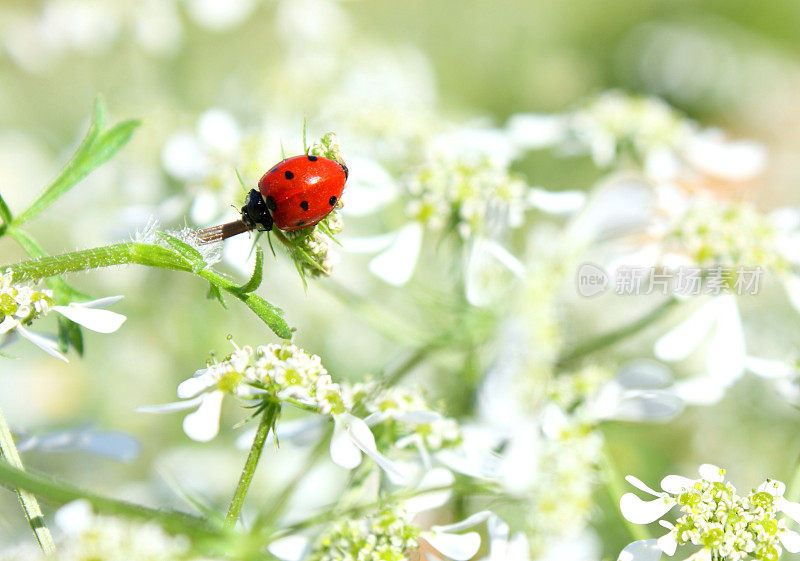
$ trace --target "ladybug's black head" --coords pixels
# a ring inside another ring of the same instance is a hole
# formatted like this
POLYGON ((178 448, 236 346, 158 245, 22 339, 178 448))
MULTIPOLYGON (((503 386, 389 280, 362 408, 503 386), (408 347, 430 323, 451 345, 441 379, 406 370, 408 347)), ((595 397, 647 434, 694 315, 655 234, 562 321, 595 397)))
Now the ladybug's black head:
POLYGON ((259 191, 255 189, 251 189, 246 198, 245 204, 241 209, 242 221, 251 229, 256 229, 260 231, 271 231, 273 227, 273 220, 266 202, 259 191))

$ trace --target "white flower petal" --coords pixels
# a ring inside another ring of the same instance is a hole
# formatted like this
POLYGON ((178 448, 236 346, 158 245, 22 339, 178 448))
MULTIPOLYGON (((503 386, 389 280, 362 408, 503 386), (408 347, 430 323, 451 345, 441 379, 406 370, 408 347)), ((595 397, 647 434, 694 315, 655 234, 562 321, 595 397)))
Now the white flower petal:
POLYGON ((673 385, 672 391, 687 404, 694 405, 710 405, 716 403, 724 396, 728 386, 726 381, 708 376, 703 376, 680 381, 673 385))
MULTIPOLYGON (((445 504, 453 493, 450 489, 444 489, 415 495, 404 502, 404 507, 408 513, 417 513, 437 508, 445 504)), ((429 469, 422 478, 417 486, 418 490, 431 489, 436 489, 450 486, 454 483, 455 478, 452 472, 445 468, 440 468, 429 469)))
POLYGON ((769 480, 762 483, 757 489, 760 492, 766 492, 775 497, 783 497, 786 490, 786 486, 783 482, 776 480, 769 480))
POLYGON ((362 463, 362 453, 349 436, 346 425, 343 421, 336 419, 334 431, 330 444, 330 453, 332 461, 336 464, 346 469, 353 469, 362 463))
POLYGON ((629 421, 652 421, 665 422, 677 416, 684 408, 684 401, 672 392, 664 390, 655 390, 646 392, 628 392, 623 395, 615 409, 607 418, 611 419, 629 421))
POLYGON ((620 498, 620 509, 624 517, 631 522, 638 524, 648 524, 658 519, 668 512, 672 508, 673 503, 661 498, 659 498, 649 501, 645 501, 641 499, 636 495, 632 493, 627 493, 620 498))
POLYGON ((181 401, 162 404, 144 406, 136 407, 135 412, 162 414, 171 413, 191 409, 198 406, 202 400, 201 396, 190 399, 181 401))
POLYGON ((797 368, 783 361, 779 360, 767 359, 751 356, 745 357, 745 367, 752 372, 764 378, 776 378, 793 377, 797 375, 797 368))
POLYGON ((665 553, 670 556, 673 556, 675 553, 678 545, 676 540, 672 532, 670 532, 657 539, 658 547, 665 553))
POLYGON ((654 354, 661 360, 672 362, 682 360, 695 350, 705 336, 711 329, 717 318, 719 307, 717 302, 711 301, 703 306, 685 320, 657 340, 654 347, 654 354))
POLYGON ((93 511, 90 502, 84 499, 80 499, 68 503, 57 510, 54 516, 54 520, 58 526, 65 534, 73 536, 78 535, 90 525, 94 517, 93 511))
MULTIPOLYGON (((442 419, 442 416, 438 413, 434 411, 422 410, 418 410, 414 411, 407 411, 395 417, 395 419, 403 423, 412 425, 429 424, 442 419)), ((368 425, 373 425, 369 421, 369 419, 365 419, 368 425)))
POLYGON ((551 146, 562 141, 565 137, 567 129, 567 122, 563 116, 555 115, 526 113, 511 116, 507 125, 509 138, 521 148, 526 149, 539 149, 551 146))
POLYGON ((662 556, 662 551, 659 547, 656 539, 649 539, 647 540, 641 540, 633 542, 624 548, 618 557, 618 561, 659 561, 662 556))
POLYGON ((177 396, 183 399, 191 398, 208 389, 209 388, 214 386, 216 382, 212 376, 208 375, 206 370, 200 370, 192 377, 180 383, 177 389, 177 396))
POLYGON ((413 274, 420 252, 423 234, 423 225, 418 222, 413 222, 401 228, 395 240, 387 250, 372 259, 369 265, 369 270, 378 277, 390 284, 400 286, 408 282, 413 274))
POLYGON ((371 431, 367 425, 363 420, 348 414, 343 414, 344 422, 347 433, 352 441, 362 452, 373 460, 379 467, 385 471, 394 484, 402 484, 406 482, 405 474, 398 468, 387 458, 378 451, 374 437, 371 431))
POLYGON ((121 295, 114 295, 116 296, 111 296, 97 299, 80 303, 79 305, 83 307, 94 308, 105 308, 118 302, 125 297, 121 295))
POLYGON ((220 391, 207 392, 202 396, 200 405, 197 411, 186 416, 183 422, 183 428, 188 437, 195 441, 206 442, 211 440, 218 434, 222 402, 224 397, 224 392, 220 391))
POLYGON ((715 331, 709 346, 706 362, 709 376, 731 383, 742 375, 745 365, 745 341, 743 328, 736 299, 733 295, 724 295, 716 298, 718 307, 715 331))
POLYGON ((86 328, 99 333, 112 333, 119 329, 126 320, 126 316, 107 310, 84 306, 80 304, 73 303, 67 306, 54 306, 50 308, 70 320, 81 325, 86 328))
POLYGON ((661 388, 669 384, 673 378, 671 369, 665 365, 657 361, 648 359, 639 359, 626 362, 621 368, 615 380, 622 386, 629 389, 652 389, 661 388))
POLYGON ((702 479, 711 482, 723 482, 725 477, 723 471, 717 466, 713 464, 708 463, 704 463, 699 466, 698 471, 702 479))
POLYGON ((800 534, 794 531, 790 530, 784 530, 779 534, 779 538, 781 542, 785 549, 791 553, 796 553, 800 552, 800 534))
POLYGON ((432 530, 438 532, 453 532, 473 527, 489 519, 493 513, 487 509, 473 514, 467 518, 459 522, 453 523, 454 524, 432 526, 432 530))
POLYGON ((766 148, 762 144, 751 141, 726 141, 719 130, 713 129, 693 136, 688 145, 684 155, 692 166, 706 173, 731 181, 744 181, 752 178, 761 173, 766 164, 767 156, 766 148))
POLYGON ((796 502, 789 501, 785 499, 781 501, 780 500, 778 508, 785 514, 791 518, 791 519, 800 524, 800 504, 796 502))
POLYGON ((16 333, 25 338, 35 345, 49 354, 66 362, 70 361, 61 353, 57 349, 59 344, 53 339, 42 335, 29 330, 20 325, 15 330, 16 333))
POLYGON ((379 163, 372 159, 351 156, 346 160, 349 172, 346 190, 342 196, 344 205, 342 209, 343 214, 355 216, 364 216, 373 213, 396 200, 400 192, 400 188, 390 174, 379 163))
POLYGON ((650 494, 656 497, 660 497, 662 494, 647 485, 639 479, 632 475, 628 475, 624 478, 627 482, 638 489, 650 494))
POLYGON ((661 488, 668 493, 674 495, 680 494, 686 490, 692 488, 695 482, 695 480, 685 477, 677 475, 668 475, 663 478, 660 484, 661 488))
POLYGON ((532 207, 547 213, 556 215, 571 214, 581 209, 585 203, 586 199, 586 192, 572 190, 558 191, 550 191, 545 189, 533 187, 528 192, 526 198, 526 202, 532 207))
POLYGON ((422 537, 435 549, 447 557, 456 561, 468 561, 479 551, 481 540, 479 533, 471 532, 464 534, 453 534, 433 531, 423 533, 422 537))
POLYGON ((270 543, 267 549, 273 555, 282 561, 301 561, 306 555, 310 548, 310 541, 305 536, 297 535, 290 535, 276 540, 270 543))

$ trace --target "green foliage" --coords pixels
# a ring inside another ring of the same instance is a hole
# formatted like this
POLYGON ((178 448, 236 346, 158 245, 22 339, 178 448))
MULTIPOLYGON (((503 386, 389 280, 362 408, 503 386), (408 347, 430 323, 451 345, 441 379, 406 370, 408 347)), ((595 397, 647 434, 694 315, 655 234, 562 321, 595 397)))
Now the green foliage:
MULTIPOLYGON (((78 183, 82 179, 113 156, 128 142, 140 122, 136 120, 127 120, 106 130, 106 106, 102 97, 98 96, 95 101, 92 118, 88 131, 75 153, 59 174, 29 206, 11 222, 14 226, 18 226, 32 219, 78 183)), ((6 207, 2 214, 7 224, 6 214, 11 216, 6 207)))

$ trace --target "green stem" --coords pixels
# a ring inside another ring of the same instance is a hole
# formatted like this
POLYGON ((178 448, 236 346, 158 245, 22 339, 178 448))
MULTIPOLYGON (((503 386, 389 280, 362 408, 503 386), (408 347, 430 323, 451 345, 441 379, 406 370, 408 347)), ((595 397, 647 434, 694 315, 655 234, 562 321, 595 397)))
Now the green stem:
MULTIPOLYGON (((620 482, 622 480, 611 457, 605 448, 601 453, 599 466, 603 476, 612 504, 618 505, 620 499, 625 492, 620 482)), ((631 535, 634 540, 644 540, 650 538, 644 527, 633 523, 623 517, 626 526, 631 535)))
POLYGON ((14 282, 33 281, 66 273, 77 272, 104 267, 128 264, 139 264, 153 267, 191 272, 191 266, 180 256, 171 250, 156 245, 137 242, 127 242, 79 251, 65 253, 60 255, 43 257, 0 267, 2 271, 11 270, 14 282))
POLYGON ((174 533, 211 535, 215 532, 204 520, 184 513, 154 509, 94 494, 50 477, 17 468, 6 462, 0 460, 0 484, 12 490, 23 489, 32 493, 47 501, 60 505, 79 499, 88 500, 96 513, 103 514, 124 516, 158 523, 168 531, 174 533))
POLYGON ((636 333, 654 323, 675 307, 681 301, 676 298, 670 297, 644 316, 618 329, 594 338, 567 351, 560 356, 556 365, 561 368, 585 356, 611 346, 636 333))
POLYGON ((240 513, 246 496, 269 433, 274 427, 280 412, 280 404, 274 403, 269 403, 262 414, 253 443, 251 447, 241 475, 225 519, 225 526, 231 528, 235 525, 240 513))
MULTIPOLYGON (((36 498, 30 491, 19 488, 16 490, 22 509, 36 540, 44 553, 48 555, 55 553, 55 545, 51 534, 45 523, 42 511, 36 498)), ((11 465, 20 470, 24 469, 20 456, 4 414, 0 411, 0 455, 11 465)))

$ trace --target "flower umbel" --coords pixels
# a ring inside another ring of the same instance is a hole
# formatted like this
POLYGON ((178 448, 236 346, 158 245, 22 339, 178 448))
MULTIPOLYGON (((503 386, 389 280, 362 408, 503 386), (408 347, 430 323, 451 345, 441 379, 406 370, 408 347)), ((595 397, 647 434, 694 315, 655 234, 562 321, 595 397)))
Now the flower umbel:
POLYGON ((661 483, 664 493, 651 489, 639 480, 629 475, 626 479, 639 489, 659 498, 645 502, 633 493, 625 494, 620 501, 621 513, 633 523, 647 524, 660 518, 675 506, 679 506, 682 515, 672 524, 662 519, 659 523, 670 531, 657 540, 646 540, 630 544, 620 555, 620 559, 646 559, 646 550, 652 550, 653 544, 672 557, 679 546, 700 546, 700 550, 693 555, 691 559, 740 561, 746 559, 769 561, 778 560, 784 548, 792 553, 800 551, 800 535, 786 527, 786 519, 777 517, 782 512, 797 522, 800 517, 800 504, 784 499, 785 485, 779 481, 767 480, 756 489, 743 496, 738 495, 734 486, 724 480, 725 470, 710 464, 702 464, 700 468, 701 479, 694 480, 675 475, 666 476, 661 483))

